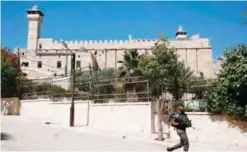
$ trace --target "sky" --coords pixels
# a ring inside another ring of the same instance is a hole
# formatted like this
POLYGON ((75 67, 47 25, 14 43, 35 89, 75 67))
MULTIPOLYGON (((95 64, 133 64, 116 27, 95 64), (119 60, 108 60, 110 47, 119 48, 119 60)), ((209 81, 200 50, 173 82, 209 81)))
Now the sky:
POLYGON ((133 39, 155 39, 161 34, 165 35, 170 39, 175 39, 175 34, 180 24, 188 34, 188 38, 194 34, 198 34, 203 38, 209 38, 213 49, 213 58, 221 56, 225 48, 232 47, 242 43, 247 43, 247 25, 243 25, 243 17, 242 12, 244 12, 247 2, 225 2, 221 1, 217 2, 209 1, 199 2, 187 1, 177 2, 161 1, 151 2, 145 1, 141 2, 136 1, 116 2, 111 1, 107 2, 99 1, 91 2, 93 1, 82 2, 78 1, 70 2, 63 1, 45 2, 32 1, 22 2, 6 2, 1 2, 1 44, 12 50, 17 47, 26 47, 27 39, 27 32, 28 24, 26 14, 26 10, 31 9, 33 5, 38 5, 39 9, 44 13, 44 20, 41 29, 41 38, 52 38, 58 40, 103 40, 128 39, 128 35, 131 34, 133 39))

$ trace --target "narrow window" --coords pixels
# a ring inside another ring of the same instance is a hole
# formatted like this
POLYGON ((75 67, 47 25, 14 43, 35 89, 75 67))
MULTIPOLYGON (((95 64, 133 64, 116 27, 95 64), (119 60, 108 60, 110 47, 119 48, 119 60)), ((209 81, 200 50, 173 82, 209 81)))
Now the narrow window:
POLYGON ((39 49, 42 49, 42 45, 40 43, 39 45, 39 49))
POLYGON ((61 68, 62 64, 61 66, 61 61, 57 61, 57 68, 61 68))
POLYGON ((80 68, 81 66, 81 61, 76 61, 76 68, 80 68))
POLYGON ((38 68, 42 68, 42 61, 38 61, 38 65, 37 66, 38 68))

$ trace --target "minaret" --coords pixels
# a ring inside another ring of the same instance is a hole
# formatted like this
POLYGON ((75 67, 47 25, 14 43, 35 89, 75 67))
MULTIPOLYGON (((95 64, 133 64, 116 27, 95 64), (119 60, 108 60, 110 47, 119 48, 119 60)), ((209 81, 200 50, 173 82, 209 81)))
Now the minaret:
POLYGON ((184 31, 182 26, 180 25, 177 32, 176 33, 176 39, 179 40, 185 40, 187 37, 187 32, 184 31))
POLYGON ((132 41, 132 35, 129 34, 128 36, 128 40, 131 41, 132 41))
POLYGON ((27 49, 34 50, 36 50, 38 46, 38 40, 40 37, 40 32, 41 22, 42 24, 44 14, 39 10, 37 5, 34 5, 32 9, 28 10, 27 9, 28 26, 28 32, 27 45, 27 49))

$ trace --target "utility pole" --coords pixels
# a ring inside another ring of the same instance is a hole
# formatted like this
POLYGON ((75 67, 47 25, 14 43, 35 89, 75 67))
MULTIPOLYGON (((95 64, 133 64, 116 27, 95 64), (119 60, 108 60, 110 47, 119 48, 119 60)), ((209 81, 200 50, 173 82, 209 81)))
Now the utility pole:
POLYGON ((74 113, 75 109, 74 104, 74 100, 75 84, 75 53, 72 54, 71 64, 71 68, 72 84, 72 97, 71 101, 70 114, 70 126, 73 127, 74 125, 74 113))
MULTIPOLYGON (((71 98, 70 115, 70 119, 69 121, 70 127, 73 127, 74 125, 75 107, 74 103, 75 95, 75 73, 76 75, 75 69, 76 53, 72 51, 72 50, 68 48, 67 44, 64 42, 62 42, 62 45, 66 48, 66 51, 66 52, 61 52, 58 53, 57 50, 60 50, 58 49, 51 49, 47 51, 49 52, 39 52, 41 51, 36 52, 36 55, 51 55, 49 56, 65 55, 67 57, 69 55, 71 55, 71 80, 72 94, 71 98), (68 51, 70 51, 70 53, 67 52, 68 51)), ((79 50, 82 50, 80 51, 88 53, 88 50, 83 47, 82 46, 79 50)), ((60 49, 62 51, 63 50, 65 50, 65 49, 60 49)), ((78 49, 73 49, 77 51, 78 49)), ((67 65, 66 66, 67 68, 67 65)))
POLYGON ((92 73, 91 68, 91 64, 89 64, 89 70, 91 83, 90 84, 90 88, 91 96, 90 98, 92 101, 93 97, 93 88, 92 90, 93 82, 92 73))
POLYGON ((175 84, 175 101, 173 109, 175 110, 176 107, 174 106, 177 106, 179 102, 179 90, 180 92, 179 87, 177 76, 175 76, 175 82, 174 80, 175 84))
MULTIPOLYGON (((67 77, 68 69, 67 67, 68 63, 68 55, 66 55, 66 59, 65 68, 65 77, 67 77)), ((66 52, 67 52, 67 51, 66 50, 66 52)))
POLYGON ((20 61, 20 50, 19 52, 20 48, 17 48, 17 52, 18 62, 18 90, 19 94, 18 95, 20 99, 21 97, 20 87, 20 83, 21 79, 20 81, 21 72, 20 61))

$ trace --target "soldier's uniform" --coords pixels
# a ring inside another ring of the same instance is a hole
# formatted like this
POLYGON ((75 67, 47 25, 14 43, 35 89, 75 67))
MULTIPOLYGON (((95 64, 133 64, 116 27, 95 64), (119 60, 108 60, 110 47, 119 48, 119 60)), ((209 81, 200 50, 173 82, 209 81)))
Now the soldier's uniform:
MULTIPOLYGON (((172 151, 179 148, 183 147, 184 149, 184 151, 188 151, 189 149, 189 141, 186 131, 186 127, 179 125, 175 127, 176 126, 174 126, 180 139, 180 143, 177 144, 170 148, 167 148, 167 151, 172 151)), ((173 122, 177 122, 176 119, 175 117, 176 117, 180 116, 178 115, 186 116, 186 114, 184 113, 177 113, 174 115, 176 116, 170 119, 172 120, 169 121, 173 122)))

